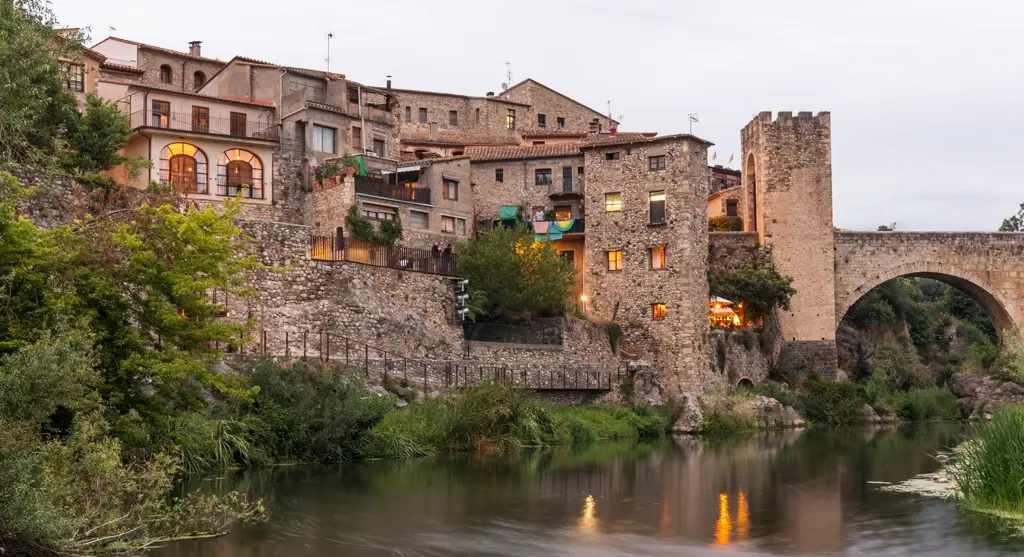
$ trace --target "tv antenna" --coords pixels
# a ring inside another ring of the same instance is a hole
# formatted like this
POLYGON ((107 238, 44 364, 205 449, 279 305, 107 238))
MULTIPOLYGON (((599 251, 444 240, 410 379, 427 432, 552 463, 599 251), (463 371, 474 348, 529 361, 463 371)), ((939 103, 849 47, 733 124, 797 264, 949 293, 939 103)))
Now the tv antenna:
POLYGON ((507 69, 506 74, 506 81, 503 85, 503 89, 507 89, 507 86, 512 83, 512 77, 511 64, 508 60, 505 63, 507 69))
POLYGON ((690 113, 689 115, 688 113, 689 127, 689 132, 692 136, 693 127, 693 124, 699 122, 697 113, 690 113))
POLYGON ((326 60, 327 66, 327 72, 330 73, 330 42, 333 37, 333 33, 328 31, 327 36, 327 56, 326 60))

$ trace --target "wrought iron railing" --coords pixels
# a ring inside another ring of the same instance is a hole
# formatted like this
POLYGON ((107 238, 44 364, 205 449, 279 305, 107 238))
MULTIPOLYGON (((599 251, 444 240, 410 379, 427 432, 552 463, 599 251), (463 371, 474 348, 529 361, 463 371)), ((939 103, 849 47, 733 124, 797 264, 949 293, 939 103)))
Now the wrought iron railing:
POLYGON ((147 109, 133 112, 130 116, 132 128, 149 127, 200 133, 207 133, 253 139, 278 140, 278 127, 272 121, 264 120, 251 121, 220 117, 204 117, 187 113, 163 112, 147 109))
POLYGON ((355 178, 355 189, 356 193, 418 203, 430 204, 432 199, 430 188, 418 187, 408 187, 405 185, 394 185, 386 183, 384 180, 375 178, 357 175, 355 178))
POLYGON ((355 262, 373 266, 448 276, 455 276, 457 267, 455 254, 441 250, 437 250, 375 244, 351 238, 339 238, 335 236, 310 236, 311 258, 315 260, 355 262))
POLYGON ((518 325, 498 323, 467 321, 463 323, 464 338, 470 341, 546 345, 561 345, 563 341, 563 332, 561 328, 540 324, 533 326, 518 325))

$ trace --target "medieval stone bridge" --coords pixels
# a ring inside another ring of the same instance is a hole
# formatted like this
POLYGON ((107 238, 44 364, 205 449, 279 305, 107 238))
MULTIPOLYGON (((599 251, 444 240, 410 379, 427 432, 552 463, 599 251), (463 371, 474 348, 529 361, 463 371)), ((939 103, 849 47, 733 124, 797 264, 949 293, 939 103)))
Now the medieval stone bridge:
POLYGON ((837 326, 851 306, 868 291, 890 279, 906 276, 932 278, 958 288, 977 301, 990 317, 999 334, 1024 329, 1024 233, 950 232, 855 232, 839 231, 834 234, 835 262, 835 322, 837 326))

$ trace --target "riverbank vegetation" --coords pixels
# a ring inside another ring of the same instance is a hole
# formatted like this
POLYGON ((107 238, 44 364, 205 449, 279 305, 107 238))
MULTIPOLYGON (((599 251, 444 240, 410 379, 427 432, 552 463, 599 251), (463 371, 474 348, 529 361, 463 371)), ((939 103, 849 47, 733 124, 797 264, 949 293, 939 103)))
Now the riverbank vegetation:
POLYGON ((974 437, 960 446, 956 463, 948 468, 959 489, 958 501, 964 508, 1013 518, 1019 520, 1024 519, 1024 433, 1024 406, 1011 406, 998 411, 991 421, 979 426, 974 437))

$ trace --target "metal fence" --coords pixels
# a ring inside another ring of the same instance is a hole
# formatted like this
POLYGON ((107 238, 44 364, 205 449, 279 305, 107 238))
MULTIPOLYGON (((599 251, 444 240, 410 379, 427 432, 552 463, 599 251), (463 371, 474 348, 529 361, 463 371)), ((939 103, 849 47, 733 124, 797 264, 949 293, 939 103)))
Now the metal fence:
POLYGON ((263 120, 249 121, 245 119, 235 119, 220 117, 201 116, 190 113, 163 112, 146 109, 133 112, 130 116, 132 128, 145 127, 153 127, 200 133, 207 133, 257 139, 278 140, 278 130, 276 124, 269 120, 263 120))
POLYGON ((389 184, 380 179, 356 175, 355 180, 355 189, 356 193, 417 203, 430 204, 432 199, 432 189, 423 187, 409 187, 401 184, 397 185, 389 184))
POLYGON ((548 345, 561 345, 563 341, 563 331, 560 327, 540 325, 536 326, 529 326, 484 322, 465 321, 463 325, 464 338, 470 341, 508 343, 548 345))
POLYGON ((310 236, 311 257, 315 260, 356 262, 373 266, 448 276, 456 276, 456 255, 442 251, 376 244, 351 238, 339 238, 335 236, 310 236))

